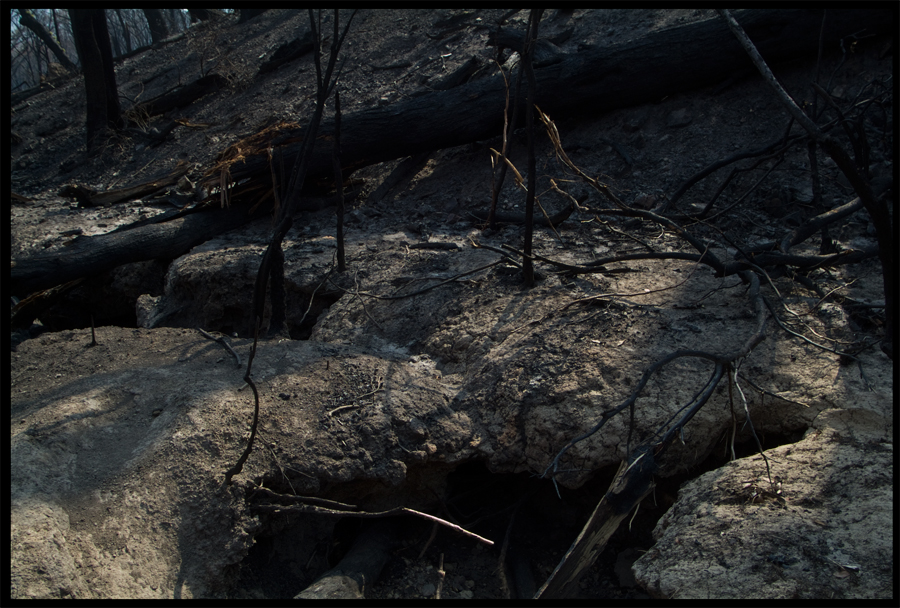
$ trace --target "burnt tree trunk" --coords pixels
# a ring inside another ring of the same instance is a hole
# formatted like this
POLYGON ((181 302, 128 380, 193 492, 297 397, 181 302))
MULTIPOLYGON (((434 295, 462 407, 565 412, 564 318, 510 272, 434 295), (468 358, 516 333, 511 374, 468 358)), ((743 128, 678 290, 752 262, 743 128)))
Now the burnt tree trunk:
POLYGON ((156 43, 160 42, 169 36, 168 27, 163 16, 161 9, 154 9, 144 8, 142 10, 148 23, 151 35, 152 43, 156 43))
POLYGON ((109 129, 120 129, 123 124, 118 97, 111 46, 106 21, 104 9, 69 9, 73 33, 84 76, 87 104, 87 117, 86 124, 88 153, 94 153, 100 145, 103 134, 109 129))

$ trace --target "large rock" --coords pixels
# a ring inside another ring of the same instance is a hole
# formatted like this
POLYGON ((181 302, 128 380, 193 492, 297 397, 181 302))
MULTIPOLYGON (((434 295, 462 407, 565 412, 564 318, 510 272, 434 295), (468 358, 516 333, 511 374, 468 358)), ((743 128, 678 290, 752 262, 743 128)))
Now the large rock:
POLYGON ((741 459, 684 484, 675 505, 663 516, 653 534, 657 542, 633 567, 637 582, 657 598, 690 600, 709 599, 891 599, 894 587, 893 436, 890 398, 885 396, 878 411, 861 409, 828 410, 820 414, 802 441, 766 451, 777 486, 769 486, 764 460, 759 455, 741 459))

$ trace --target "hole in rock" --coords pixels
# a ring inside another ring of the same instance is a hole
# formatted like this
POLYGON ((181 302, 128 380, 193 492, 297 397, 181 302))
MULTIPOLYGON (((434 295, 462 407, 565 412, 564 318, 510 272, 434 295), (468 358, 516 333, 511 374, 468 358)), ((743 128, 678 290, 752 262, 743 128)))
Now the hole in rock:
MULTIPOLYGON (((343 292, 318 290, 313 293, 319 282, 310 286, 298 287, 294 285, 287 285, 286 308, 284 326, 292 340, 308 340, 320 316, 342 297, 343 292), (313 297, 312 304, 309 297, 313 297)), ((193 321, 187 322, 174 316, 161 325, 166 326, 200 326, 209 331, 218 331, 229 336, 235 334, 243 338, 253 338, 253 332, 250 320, 249 304, 246 306, 226 305, 216 317, 207 319, 203 318, 193 321)), ((266 311, 260 337, 265 338, 271 319, 271 298, 267 295, 266 311)), ((191 318, 195 318, 199 315, 195 312, 191 318)))
POLYGON ((316 293, 310 306, 310 295, 306 295, 301 299, 300 312, 296 315, 296 319, 293 323, 289 320, 287 324, 288 326, 290 337, 295 340, 308 340, 311 335, 312 331, 320 316, 342 297, 342 292, 334 292, 316 293), (309 306, 308 312, 304 317, 303 313, 307 310, 309 306))
MULTIPOLYGON (((446 583, 473 591, 475 598, 506 598, 499 573, 502 566, 511 598, 529 597, 546 581, 579 533, 610 484, 618 466, 604 467, 579 489, 555 488, 551 482, 530 474, 494 474, 480 461, 470 461, 450 470, 444 464, 418 473, 403 487, 389 490, 418 500, 420 510, 442 518, 495 542, 491 547, 452 530, 413 516, 399 516, 398 535, 389 559, 372 591, 406 589, 404 597, 419 597, 423 572, 435 573, 441 555, 449 566, 446 583), (508 536, 505 560, 500 564, 500 554, 508 536)), ((291 515, 261 515, 262 531, 242 564, 235 591, 237 598, 291 598, 337 564, 371 520, 346 517, 341 519, 307 514, 291 515)), ((642 502, 633 520, 631 514, 618 528, 595 563, 582 577, 582 586, 600 599, 647 599, 640 588, 630 586, 616 569, 617 559, 627 551, 637 557, 653 546, 652 532, 662 515, 675 503, 681 484, 728 463, 723 440, 704 461, 687 471, 667 478, 656 477, 656 490, 642 502)), ((805 428, 779 434, 757 432, 765 450, 800 440, 805 428)), ((348 502, 347 496, 371 496, 372 487, 334 487, 327 497, 348 502)), ((758 453, 756 442, 752 439, 736 444, 735 451, 738 459, 758 453)), ((290 488, 269 486, 279 492, 290 492, 290 488)))
MULTIPOLYGON (((414 516, 400 516, 396 544, 378 580, 387 585, 418 588, 410 572, 411 564, 432 565, 436 570, 440 554, 457 569, 457 576, 476 581, 476 597, 505 597, 497 570, 504 541, 508 537, 504 566, 512 597, 528 597, 544 582, 575 538, 615 474, 615 467, 604 469, 580 489, 559 488, 561 499, 550 482, 529 474, 494 474, 480 461, 462 464, 449 473, 444 468, 435 475, 417 477, 429 479, 428 487, 402 488, 393 490, 409 496, 416 494, 427 507, 419 508, 495 542, 491 547, 444 527, 414 516)), ((347 517, 339 520, 315 515, 261 515, 263 531, 243 562, 235 593, 239 597, 292 598, 338 562, 370 520, 347 517)), ((650 531, 664 511, 663 507, 643 509, 633 524, 634 532, 618 531, 610 542, 610 562, 603 567, 611 568, 619 549, 639 543, 650 546, 650 531)))
POLYGON ((128 294, 124 293, 105 277, 96 277, 86 281, 63 295, 40 313, 37 318, 43 331, 57 331, 90 328, 92 316, 95 327, 107 326, 136 327, 137 323, 135 308, 136 295, 133 300, 128 294))
POLYGON ((57 331, 90 328, 92 316, 94 327, 113 326, 137 328, 136 301, 140 294, 159 295, 163 293, 166 270, 169 262, 165 260, 152 260, 125 265, 90 278, 46 303, 42 308, 36 311, 36 322, 30 331, 34 336, 43 331, 57 331))

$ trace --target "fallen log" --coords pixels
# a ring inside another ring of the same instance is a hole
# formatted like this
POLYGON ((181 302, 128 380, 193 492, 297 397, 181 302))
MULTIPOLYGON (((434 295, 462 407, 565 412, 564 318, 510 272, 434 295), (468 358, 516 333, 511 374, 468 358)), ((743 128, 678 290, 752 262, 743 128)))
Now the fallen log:
MULTIPOLYGON (((562 54, 559 61, 536 69, 537 106, 554 118, 582 113, 596 114, 649 101, 729 79, 733 74, 753 68, 748 57, 723 21, 716 18, 656 32, 616 46, 595 46, 576 53, 562 54)), ((506 90, 499 72, 445 91, 436 91, 389 105, 345 115, 342 120, 342 164, 347 172, 364 166, 490 138, 502 130, 506 90)), ((768 9, 739 11, 736 16, 757 45, 763 56, 771 63, 816 54, 821 30, 826 50, 839 50, 839 41, 862 31, 867 35, 891 32, 892 10, 829 10, 823 29, 821 9, 768 9)), ((241 164, 219 164, 207 174, 212 183, 226 167, 233 179, 264 178, 271 172, 266 148, 245 152, 241 164)), ((333 121, 323 123, 308 171, 312 179, 331 175, 333 121)), ((284 129, 270 142, 283 150, 285 167, 294 164, 302 138, 302 129, 284 129)), ((510 44, 511 34, 505 30, 500 42, 510 44)))
POLYGON ((265 74, 277 70, 280 66, 295 60, 313 50, 312 31, 307 31, 304 35, 282 45, 273 53, 271 57, 260 66, 259 70, 259 74, 265 74))
MULTIPOLYGON (((216 236, 272 213, 272 204, 254 204, 252 195, 254 188, 250 185, 232 201, 230 207, 221 208, 217 199, 210 199, 192 208, 173 211, 142 220, 101 235, 77 238, 62 249, 13 261, 9 281, 11 293, 23 298, 37 291, 63 284, 82 277, 93 276, 125 264, 159 258, 173 259, 188 252, 192 248, 216 236)), ((301 198, 299 210, 304 211, 318 211, 336 205, 337 196, 301 198)), ((344 194, 345 200, 352 200, 360 193, 359 189, 344 194)))
POLYGON ((57 193, 61 196, 75 198, 81 207, 110 206, 117 203, 124 202, 151 195, 177 183, 180 177, 184 175, 189 169, 188 163, 182 161, 166 176, 150 180, 130 187, 98 193, 86 187, 75 184, 71 184, 64 187, 57 193))
POLYGON ((227 85, 227 80, 219 74, 212 73, 202 77, 186 85, 164 94, 143 104, 139 104, 133 111, 145 113, 150 117, 162 114, 174 109, 187 106, 202 97, 215 92, 227 85))
POLYGON ((147 225, 125 231, 116 231, 97 236, 77 238, 62 250, 33 256, 22 260, 15 261, 10 273, 10 291, 20 297, 82 277, 99 274, 124 264, 158 258, 174 258, 186 253, 193 247, 221 233, 238 227, 271 211, 261 207, 251 214, 249 204, 242 204, 223 209, 215 209, 191 214, 161 223, 147 225))
POLYGON ((319 577, 314 583, 296 595, 294 599, 319 600, 346 599, 365 599, 365 587, 371 588, 389 559, 392 550, 396 544, 396 523, 389 519, 378 521, 362 532, 348 553, 339 564, 319 577))

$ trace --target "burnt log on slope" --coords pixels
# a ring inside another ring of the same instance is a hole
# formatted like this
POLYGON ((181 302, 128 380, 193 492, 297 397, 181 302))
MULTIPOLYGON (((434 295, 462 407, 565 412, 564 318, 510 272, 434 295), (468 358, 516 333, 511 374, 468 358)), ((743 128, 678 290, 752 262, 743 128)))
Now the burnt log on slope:
POLYGON ((125 264, 158 258, 173 258, 188 252, 191 248, 227 231, 238 227, 272 211, 259 209, 251 215, 249 205, 245 204, 180 216, 165 222, 146 225, 123 231, 115 231, 102 235, 79 238, 61 250, 39 254, 14 262, 10 275, 11 293, 20 297, 86 276, 98 274, 125 264))
MULTIPOLYGON (((564 56, 560 61, 535 70, 538 105, 554 119, 582 113, 598 114, 616 108, 635 105, 722 80, 751 66, 745 53, 722 20, 713 19, 660 31, 617 46, 592 48, 564 56)), ((367 165, 485 139, 501 133, 506 92, 502 78, 498 74, 448 90, 425 94, 402 102, 344 116, 341 136, 342 162, 347 171, 367 165)), ((129 262, 181 255, 186 242, 183 228, 153 232, 152 247, 130 248, 127 257, 98 237, 60 255, 67 260, 50 260, 48 255, 18 261, 10 272, 14 294, 23 296, 34 290, 50 287, 129 262)), ((811 9, 740 10, 736 16, 769 62, 816 54, 823 11, 811 9)), ((254 153, 249 152, 228 168, 232 182, 247 180, 271 185, 271 171, 267 151, 269 144, 282 148, 285 167, 294 164, 302 138, 301 129, 285 129, 254 153)), ((826 48, 837 48, 841 38, 863 31, 867 34, 891 31, 892 10, 829 10, 823 32, 826 48)), ((320 130, 321 136, 313 151, 309 179, 332 177, 332 124, 325 123, 320 130)), ((194 245, 241 224, 237 219, 213 223, 209 220, 188 222, 196 232, 189 240, 194 245)), ((218 183, 218 169, 209 171, 211 185, 218 183)), ((229 213, 226 209, 202 214, 229 213)))
MULTIPOLYGON (((244 195, 233 198, 230 206, 222 209, 217 199, 212 198, 191 208, 171 212, 138 221, 101 235, 79 237, 59 250, 34 255, 14 262, 10 272, 10 290, 12 294, 22 298, 37 291, 47 289, 83 277, 96 275, 125 264, 159 258, 175 258, 186 253, 196 246, 218 235, 246 224, 256 219, 272 215, 272 204, 254 204, 251 196, 244 195)), ((316 211, 336 205, 337 195, 330 197, 301 197, 300 211, 316 211)), ((360 190, 344 193, 345 200, 353 200, 360 190)))
MULTIPOLYGON (((536 104, 553 119, 588 113, 593 115, 656 100, 681 92, 724 81, 737 73, 753 70, 751 62, 724 22, 716 18, 655 32, 620 45, 591 47, 577 53, 563 54, 562 60, 535 70, 537 85, 536 104)), ((445 91, 432 92, 390 105, 343 116, 342 131, 342 164, 349 170, 394 159, 486 139, 501 133, 506 93, 502 77, 498 73, 445 91)), ((768 62, 813 56, 817 53, 823 11, 814 9, 739 10, 737 17, 768 62)), ((892 10, 829 10, 823 32, 825 49, 840 52, 841 39, 863 31, 866 35, 891 32, 892 10)), ((310 167, 310 177, 329 176, 332 170, 330 137, 334 123, 324 122, 310 167)), ((268 175, 268 159, 264 153, 246 157, 243 164, 230 167, 234 179, 268 175)), ((273 140, 273 144, 301 141, 301 129, 287 130, 273 140)), ((297 142, 284 145, 284 163, 293 163, 300 146, 297 142)))

